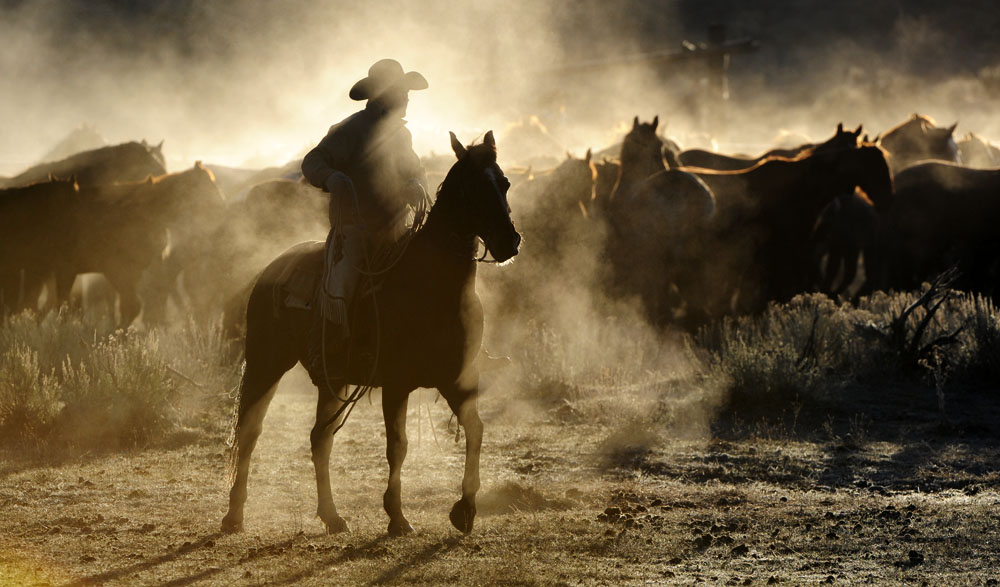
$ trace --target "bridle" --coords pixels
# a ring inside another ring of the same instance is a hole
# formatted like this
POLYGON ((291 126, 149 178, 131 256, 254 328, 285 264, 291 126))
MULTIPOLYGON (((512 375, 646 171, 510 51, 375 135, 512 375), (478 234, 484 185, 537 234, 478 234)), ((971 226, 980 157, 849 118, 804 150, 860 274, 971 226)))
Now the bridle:
MULTIPOLYGON (((467 154, 460 163, 463 167, 462 172, 457 182, 458 188, 458 196, 463 203, 464 213, 467 218, 480 219, 483 215, 482 207, 478 205, 478 199, 469 197, 472 188, 467 189, 467 181, 464 166, 468 165, 468 159, 471 155, 467 154)), ((502 263, 495 259, 487 259, 487 256, 491 254, 486 242, 486 238, 479 236, 474 229, 472 233, 483 245, 483 254, 477 257, 475 255, 473 259, 476 263, 497 264, 502 263)), ((490 177, 489 182, 499 194, 500 187, 497 183, 495 177, 490 177)), ((456 233, 452 233, 456 240, 462 240, 462 235, 456 233)), ((465 257, 466 252, 449 251, 465 257)), ((493 232, 490 230, 482 230, 487 236, 493 232)), ((483 174, 486 175, 486 169, 483 169, 483 174)))

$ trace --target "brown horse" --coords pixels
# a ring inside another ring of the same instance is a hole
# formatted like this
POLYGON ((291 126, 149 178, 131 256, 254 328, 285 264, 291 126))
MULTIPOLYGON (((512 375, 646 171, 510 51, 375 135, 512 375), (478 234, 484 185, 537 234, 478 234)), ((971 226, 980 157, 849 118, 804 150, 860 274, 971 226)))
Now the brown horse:
POLYGON ((877 143, 887 152, 891 172, 895 175, 907 167, 923 160, 936 160, 960 163, 958 148, 952 136, 958 122, 949 127, 938 127, 931 117, 914 113, 910 118, 887 131, 877 143))
POLYGON ((164 175, 144 181, 81 188, 77 206, 63 212, 70 215, 68 222, 74 226, 74 245, 48 260, 56 276, 57 301, 67 301, 76 274, 102 272, 120 294, 120 326, 127 327, 138 315, 144 306, 136 289, 143 272, 160 259, 168 242, 168 230, 191 226, 216 217, 221 211, 223 200, 210 172, 197 163, 191 169, 178 173, 164 175))
POLYGON ((142 141, 125 143, 75 154, 59 161, 39 164, 11 178, 0 178, 0 187, 16 187, 46 180, 49 176, 62 177, 75 176, 80 187, 111 184, 117 182, 140 181, 151 175, 156 177, 166 173, 162 151, 162 144, 153 147, 142 141))
POLYGON ((1000 242, 996 228, 1000 219, 1000 169, 976 169, 943 162, 926 162, 908 167, 896 177, 896 198, 890 214, 891 262, 891 280, 888 286, 903 289, 913 288, 956 264, 962 273, 958 287, 992 295, 998 292, 997 264, 1000 242))
MULTIPOLYGON (((466 430, 466 459, 461 498, 452 508, 449 519, 462 533, 471 531, 476 513, 475 497, 479 487, 479 458, 483 429, 477 406, 479 373, 474 361, 480 350, 483 330, 483 309, 475 291, 477 238, 481 238, 496 261, 505 262, 517 254, 520 238, 511 220, 506 198, 509 183, 496 161, 496 145, 491 131, 481 144, 466 148, 451 134, 451 145, 458 159, 447 175, 424 225, 415 233, 401 257, 383 275, 371 295, 358 299, 352 331, 375 340, 351 342, 355 352, 327 352, 326 363, 345 365, 346 378, 329 380, 326 373, 310 372, 319 389, 316 423, 310 436, 318 491, 318 514, 330 533, 348 529, 334 507, 329 475, 329 459, 335 426, 345 418, 345 388, 348 383, 381 386, 390 480, 382 502, 389 519, 388 533, 395 536, 413 532, 402 511, 400 473, 407 447, 405 419, 408 394, 417 387, 437 387, 466 430), (367 362, 358 348, 367 349, 373 358, 367 362)), ((264 271, 251 292, 248 305, 244 372, 239 390, 232 449, 234 479, 222 528, 226 532, 238 531, 243 525, 250 458, 275 386, 284 373, 306 357, 308 332, 314 318, 312 311, 287 305, 289 274, 296 283, 311 274, 313 283, 322 270, 324 243, 302 243, 276 259, 264 271)))
POLYGON ((4 242, 0 248, 0 313, 28 308, 36 309, 41 291, 52 272, 51 261, 74 247, 76 227, 70 212, 76 208, 79 192, 74 180, 49 181, 18 188, 0 189, 0 233, 4 242))
POLYGON ((593 199, 596 174, 590 149, 582 159, 570 155, 553 169, 533 174, 532 178, 515 185, 511 190, 510 199, 517 209, 521 219, 518 223, 521 232, 530 242, 538 244, 542 251, 553 251, 573 230, 572 226, 589 215, 589 207, 593 199))
POLYGON ((666 300, 666 294, 675 287, 683 291, 686 279, 684 271, 698 254, 697 241, 714 214, 715 204, 712 192, 697 176, 684 170, 668 168, 664 159, 662 139, 656 134, 658 116, 650 123, 640 123, 637 116, 622 145, 618 180, 604 209, 609 228, 607 251, 612 264, 612 291, 619 294, 638 295, 650 320, 659 325, 671 319, 679 302, 666 300))
MULTIPOLYGON (((859 187, 884 216, 892 202, 892 181, 883 150, 874 144, 862 144, 851 148, 816 147, 793 159, 771 158, 745 171, 720 171, 696 170, 698 176, 709 185, 717 200, 717 211, 712 230, 712 243, 705 259, 711 266, 706 276, 735 278, 738 285, 738 310, 742 312, 760 311, 769 300, 782 301, 809 289, 812 231, 823 209, 834 199, 859 187)), ((730 300, 736 293, 730 284, 713 296, 719 301, 730 300)))
POLYGON ((823 210, 812 233, 812 246, 813 262, 811 268, 817 273, 811 280, 820 291, 832 297, 849 294, 848 290, 857 276, 860 260, 863 254, 869 272, 878 253, 880 221, 873 204, 862 191, 856 189, 839 196, 823 210))

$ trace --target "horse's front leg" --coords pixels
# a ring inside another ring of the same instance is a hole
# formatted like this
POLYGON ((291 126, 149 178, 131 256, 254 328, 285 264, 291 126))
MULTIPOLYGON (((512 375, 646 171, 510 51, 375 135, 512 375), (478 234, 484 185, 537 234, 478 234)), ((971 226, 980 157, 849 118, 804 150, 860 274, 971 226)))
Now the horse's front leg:
POLYGON ((478 391, 477 386, 470 390, 464 390, 457 387, 439 389, 458 419, 460 425, 465 428, 466 438, 466 459, 462 487, 462 498, 455 503, 450 513, 450 520, 457 529, 464 533, 471 532, 476 514, 476 495, 480 487, 479 464, 483 433, 483 425, 478 413, 477 401, 478 391))
POLYGON ((325 525, 327 532, 331 534, 349 530, 347 523, 338 513, 333 501, 329 470, 329 463, 333 440, 333 431, 344 419, 343 413, 338 414, 344 405, 342 398, 347 391, 343 385, 334 390, 327 384, 319 386, 319 395, 316 414, 316 422, 310 434, 312 457, 316 473, 318 504, 317 514, 325 525))
POLYGON ((402 513, 401 502, 401 468, 407 452, 406 421, 406 414, 409 390, 391 387, 383 387, 382 405, 386 431, 387 444, 386 455, 389 466, 388 486, 383 499, 384 508, 390 519, 388 530, 390 536, 399 536, 412 533, 413 529, 402 513))

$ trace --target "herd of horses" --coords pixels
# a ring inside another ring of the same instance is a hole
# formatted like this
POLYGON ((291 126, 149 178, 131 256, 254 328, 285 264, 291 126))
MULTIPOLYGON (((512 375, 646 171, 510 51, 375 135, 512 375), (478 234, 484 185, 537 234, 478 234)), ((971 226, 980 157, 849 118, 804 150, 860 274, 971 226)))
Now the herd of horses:
MULTIPOLYGON (((974 134, 956 142, 953 127, 939 127, 927 117, 915 115, 874 140, 840 125, 827 141, 751 157, 682 149, 658 134, 659 120, 634 121, 615 158, 570 157, 550 171, 507 176, 497 163, 497 145, 490 132, 479 145, 467 146, 450 136, 455 159, 448 169, 428 169, 444 177, 428 215, 391 266, 381 271, 357 306, 352 331, 364 333, 339 380, 326 373, 309 373, 320 392, 311 437, 321 519, 331 533, 347 529, 333 504, 328 464, 333 434, 349 413, 348 384, 381 387, 390 477, 383 501, 394 536, 413 531, 401 508, 400 470, 406 453, 405 415, 408 394, 417 387, 437 387, 466 431, 466 460, 461 499, 451 508, 451 523, 465 533, 473 528, 482 427, 476 408, 484 311, 476 290, 476 264, 489 254, 501 264, 518 255, 522 232, 531 253, 507 270, 512 285, 500 294, 505 311, 538 311, 523 304, 529 290, 542 290, 550 310, 567 288, 594 286, 571 270, 588 257, 608 295, 639 299, 652 323, 695 328, 722 316, 759 312, 769 304, 812 290, 848 296, 886 289, 910 289, 957 265, 966 289, 994 296, 1000 271, 1000 234, 991 228, 1000 211, 1000 152, 974 134)), ((245 361, 234 424, 231 493, 223 530, 242 528, 250 458, 278 379, 305 356, 316 305, 310 298, 322 273, 323 241, 329 227, 324 194, 300 181, 280 178, 296 165, 245 173, 198 164, 182 172, 166 173, 161 149, 142 142, 100 148, 36 166, 13 178, 0 178, 0 305, 5 313, 67 301, 76 275, 101 272, 117 291, 118 323, 127 327, 139 314, 147 325, 164 320, 170 302, 203 321, 226 315, 225 323, 243 337, 245 361), (293 299, 306 290, 305 303, 293 299)))
MULTIPOLYGON (((694 328, 721 316, 759 311, 772 301, 786 301, 798 293, 820 291, 832 296, 851 296, 891 289, 911 289, 956 265, 961 273, 960 287, 992 296, 997 285, 999 243, 990 228, 994 216, 1000 151, 974 133, 956 141, 953 126, 940 128, 928 117, 915 114, 874 140, 840 126, 826 142, 772 150, 755 157, 681 148, 658 133, 659 119, 646 123, 635 119, 615 158, 569 157, 553 170, 511 176, 515 216, 534 252, 525 264, 557 276, 585 250, 603 262, 602 286, 611 294, 639 296, 651 322, 694 328)), ((324 194, 300 181, 286 179, 294 164, 253 173, 200 163, 183 172, 167 174, 161 148, 142 141, 95 149, 33 167, 12 178, 0 178, 0 230, 6 237, 0 256, 0 306, 7 312, 67 302, 78 274, 101 273, 117 295, 117 323, 127 327, 141 314, 144 324, 163 323, 171 303, 205 322, 222 314, 229 333, 240 336, 249 288, 267 262, 299 241, 324 238, 329 228, 324 194)), ((428 161, 430 177, 444 177, 439 158, 428 161)))
POLYGON ((757 157, 681 149, 657 134, 659 118, 647 123, 635 118, 616 159, 593 160, 589 152, 582 160, 570 156, 554 171, 537 179, 537 186, 517 186, 511 200, 542 199, 545 205, 533 204, 533 217, 523 224, 526 242, 544 245, 523 264, 536 264, 534 275, 553 273, 588 252, 603 260, 599 284, 610 294, 638 297, 650 322, 694 329, 726 315, 754 313, 802 293, 818 291, 833 296, 855 297, 879 290, 911 290, 955 266, 962 276, 956 286, 992 297, 1000 280, 1000 234, 990 229, 1000 210, 1000 151, 974 133, 956 141, 953 126, 938 127, 931 118, 915 114, 875 139, 841 126, 825 142, 769 151, 757 157), (560 255, 559 243, 586 244, 560 255), (582 241, 580 235, 600 232, 601 237, 582 241))

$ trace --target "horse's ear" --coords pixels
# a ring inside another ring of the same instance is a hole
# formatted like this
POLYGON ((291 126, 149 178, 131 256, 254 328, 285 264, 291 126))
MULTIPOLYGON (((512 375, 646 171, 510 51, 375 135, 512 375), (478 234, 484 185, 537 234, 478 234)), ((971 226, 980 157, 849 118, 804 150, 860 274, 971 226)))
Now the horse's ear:
POLYGON ((860 125, 857 127, 853 133, 855 136, 856 137, 860 136, 862 131, 862 124, 858 124, 860 125))
POLYGON ((862 138, 862 142, 865 143, 869 143, 869 139, 868 134, 864 134, 864 135, 862 138))
POLYGON ((150 185, 154 183, 154 179, 152 175, 151 174, 147 176, 146 183, 150 185))
POLYGON ((592 151, 589 147, 585 154, 584 160, 589 164, 591 162, 592 158, 592 151))
POLYGON ((958 123, 957 121, 947 129, 948 131, 947 135, 951 136, 956 128, 958 123))
POLYGON ((638 129, 639 123, 638 116, 635 116, 633 122, 633 129, 634 131, 637 127, 638 129))
POLYGON ((843 124, 841 121, 837 126, 836 132, 838 135, 842 133, 843 131, 843 124))
POLYGON ((496 151, 496 144, 492 129, 485 134, 484 139, 484 143, 490 147, 494 151, 496 151))
POLYGON ((652 123, 652 127, 654 131, 657 129, 658 125, 658 115, 656 115, 653 120, 652 123))
POLYGON ((196 160, 194 166, 195 169, 199 169, 203 171, 204 167, 201 160, 196 160))
POLYGON ((457 158, 460 159, 466 155, 467 150, 457 138, 453 132, 449 131, 451 146, 457 158))

